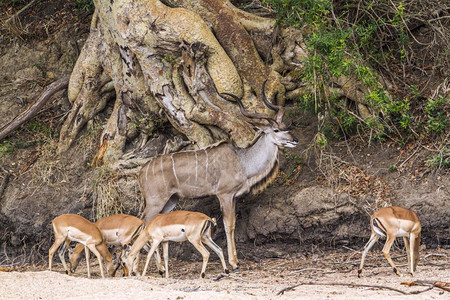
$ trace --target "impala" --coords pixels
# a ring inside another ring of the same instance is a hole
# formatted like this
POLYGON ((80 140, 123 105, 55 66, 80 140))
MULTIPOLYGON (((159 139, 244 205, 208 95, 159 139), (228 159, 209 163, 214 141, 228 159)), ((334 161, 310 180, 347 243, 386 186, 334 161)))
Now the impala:
POLYGON ((165 270, 165 277, 169 278, 168 265, 168 241, 182 242, 188 240, 201 254, 203 258, 201 277, 204 278, 207 264, 210 255, 203 243, 213 250, 219 257, 223 266, 224 272, 228 273, 222 249, 211 239, 211 227, 216 225, 216 221, 202 213, 185 211, 175 211, 165 214, 160 214, 151 219, 145 228, 125 255, 122 260, 125 276, 129 275, 129 267, 139 263, 138 258, 139 251, 150 241, 151 247, 148 253, 142 276, 145 276, 151 257, 158 247, 162 242, 164 256, 165 270))
POLYGON ((104 278, 104 275, 101 258, 105 261, 108 274, 112 274, 114 269, 112 261, 112 255, 108 250, 104 240, 102 234, 95 224, 89 221, 81 216, 73 214, 63 214, 53 219, 52 224, 55 237, 55 241, 49 250, 49 270, 52 270, 52 259, 54 254, 60 245, 64 243, 59 253, 59 257, 68 275, 70 271, 66 264, 64 255, 71 241, 75 241, 84 245, 85 253, 87 263, 88 279, 90 276, 89 250, 91 250, 96 256, 98 260, 102 278, 104 278))
POLYGON ((264 92, 265 81, 262 87, 262 97, 265 104, 271 109, 277 111, 277 115, 275 119, 266 114, 253 114, 246 112, 240 99, 233 95, 225 94, 235 99, 239 105, 242 114, 249 118, 264 119, 269 121, 270 125, 262 127, 258 136, 249 148, 239 148, 229 143, 222 143, 203 149, 191 151, 185 151, 157 156, 142 166, 139 176, 139 185, 145 201, 144 219, 146 223, 158 214, 170 212, 176 205, 179 198, 200 198, 205 196, 216 195, 220 202, 227 241, 228 259, 233 269, 238 269, 238 263, 234 234, 236 218, 235 211, 235 198, 248 192, 252 189, 255 193, 262 191, 276 176, 278 169, 278 148, 295 147, 298 141, 290 132, 285 130, 285 126, 282 122, 284 112, 283 108, 272 104, 266 99, 264 92))
MULTIPOLYGON (((140 219, 134 216, 122 214, 118 214, 98 219, 95 223, 103 235, 105 242, 108 246, 119 246, 123 249, 120 257, 122 257, 125 251, 125 246, 131 243, 139 234, 145 226, 144 222, 140 219)), ((71 268, 71 272, 75 272, 81 258, 84 247, 80 242, 69 254, 69 259, 71 268)), ((162 273, 160 266, 161 265, 159 254, 157 256, 156 254, 158 270, 162 273)), ((137 269, 132 271, 137 272, 137 269)), ((113 278, 115 272, 113 272, 113 278)))
POLYGON ((394 273, 400 275, 399 271, 389 255, 390 250, 393 243, 397 237, 403 237, 404 243, 406 248, 409 271, 413 276, 419 259, 419 250, 421 234, 421 224, 415 212, 399 206, 391 206, 382 208, 377 211, 372 215, 370 220, 371 232, 370 238, 365 247, 358 272, 358 277, 361 277, 364 261, 367 253, 380 237, 386 237, 386 241, 382 251, 383 254, 393 269, 394 273))

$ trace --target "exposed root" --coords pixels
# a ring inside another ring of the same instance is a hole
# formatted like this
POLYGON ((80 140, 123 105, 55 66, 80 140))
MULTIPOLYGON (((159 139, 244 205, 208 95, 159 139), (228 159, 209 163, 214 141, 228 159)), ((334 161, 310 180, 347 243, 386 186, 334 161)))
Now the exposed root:
POLYGON ((67 87, 69 82, 69 75, 67 75, 47 86, 44 90, 32 104, 23 112, 16 117, 11 121, 4 125, 0 129, 0 140, 4 139, 16 129, 23 124, 33 118, 52 96, 57 92, 67 87))

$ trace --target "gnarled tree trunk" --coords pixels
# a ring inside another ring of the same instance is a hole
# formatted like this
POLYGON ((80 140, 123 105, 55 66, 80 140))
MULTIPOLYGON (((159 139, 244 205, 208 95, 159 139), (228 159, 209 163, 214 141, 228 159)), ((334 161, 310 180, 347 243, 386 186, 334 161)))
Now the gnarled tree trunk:
POLYGON ((260 97, 262 83, 268 79, 266 93, 271 100, 283 104, 286 90, 278 70, 263 61, 271 60, 272 40, 279 33, 276 29, 274 20, 255 16, 235 8, 230 2, 219 0, 195 1, 172 1, 166 4, 157 0, 98 0, 92 22, 90 35, 84 46, 72 74, 69 85, 69 99, 73 105, 71 112, 64 124, 60 135, 59 150, 63 152, 69 148, 85 124, 104 108, 108 101, 114 99, 114 107, 102 135, 100 143, 107 141, 108 148, 104 152, 105 161, 115 161, 122 155, 126 144, 131 142, 141 148, 162 118, 166 119, 190 140, 201 147, 225 138, 230 139, 240 146, 245 146, 253 139, 254 133, 252 127, 240 113, 237 105, 219 94, 225 92, 242 97, 247 108, 256 111, 266 110, 260 97))
MULTIPOLYGON (((114 101, 113 109, 100 138, 101 154, 108 164, 116 162, 124 153, 126 146, 131 144, 135 154, 145 146, 148 138, 165 119, 199 148, 227 138, 243 148, 255 137, 252 127, 240 113, 236 104, 230 99, 221 97, 220 93, 230 93, 242 98, 247 110, 269 113, 260 98, 262 82, 266 81, 266 94, 270 101, 283 105, 286 98, 294 98, 305 92, 305 88, 290 78, 289 71, 302 66, 301 60, 307 55, 301 33, 293 29, 279 29, 273 19, 260 17, 237 9, 227 0, 186 0, 94 0, 95 8, 90 35, 84 46, 71 76, 68 95, 73 107, 61 130, 58 151, 63 152, 70 147, 85 124, 106 107, 108 101, 114 101)), ((341 78, 335 81, 341 89, 332 89, 360 103, 364 93, 353 81, 341 78)), ((96 157, 96 162, 102 157, 96 157)))

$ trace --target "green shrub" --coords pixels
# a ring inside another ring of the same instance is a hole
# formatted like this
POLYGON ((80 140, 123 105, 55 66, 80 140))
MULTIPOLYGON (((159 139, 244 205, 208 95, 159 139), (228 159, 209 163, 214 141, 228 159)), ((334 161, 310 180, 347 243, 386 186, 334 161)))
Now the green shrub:
POLYGON ((3 140, 0 146, 0 158, 6 155, 9 155, 13 153, 14 147, 13 143, 11 141, 7 140, 3 140))

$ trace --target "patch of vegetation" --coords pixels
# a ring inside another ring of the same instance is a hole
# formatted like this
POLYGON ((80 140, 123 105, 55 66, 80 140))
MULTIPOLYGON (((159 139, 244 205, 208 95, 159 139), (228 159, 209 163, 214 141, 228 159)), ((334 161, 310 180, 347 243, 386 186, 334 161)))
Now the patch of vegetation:
POLYGON ((7 6, 15 6, 24 4, 30 1, 24 0, 0 0, 0 7, 7 6))
POLYGON ((288 161, 289 161, 291 166, 293 166, 286 172, 288 173, 280 171, 279 176, 282 180, 282 184, 285 185, 290 185, 294 182, 295 182, 298 177, 301 173, 301 166, 303 159, 301 155, 294 155, 290 152, 284 148, 283 153, 288 161))
POLYGON ((13 153, 14 147, 13 143, 9 140, 3 140, 0 146, 0 158, 1 158, 6 155, 10 155, 13 153))
POLYGON ((427 124, 425 128, 428 133, 432 132, 440 134, 443 134, 447 125, 449 121, 448 109, 450 102, 450 97, 445 97, 440 95, 435 99, 427 99, 427 103, 424 109, 424 111, 427 117, 427 124))
POLYGON ((118 182, 119 177, 117 173, 106 167, 103 166, 96 169, 97 175, 93 183, 93 187, 94 193, 93 198, 92 215, 93 219, 96 219, 110 215, 122 213, 124 208, 122 201, 123 197, 123 193, 118 182))
POLYGON ((428 167, 441 169, 442 168, 449 168, 450 166, 450 150, 449 152, 446 146, 444 146, 439 152, 438 154, 427 159, 426 163, 428 167))
POLYGON ((24 149, 32 146, 36 144, 36 140, 32 139, 26 141, 22 139, 14 138, 15 137, 12 138, 3 140, 0 145, 0 158, 4 156, 10 155, 14 153, 14 150, 19 149, 24 149))
MULTIPOLYGON (((409 81, 405 76, 405 70, 419 69, 425 59, 418 55, 413 47, 413 42, 419 45, 411 30, 412 19, 429 27, 433 34, 440 37, 444 46, 450 38, 448 31, 444 29, 443 24, 427 22, 422 8, 429 6, 440 10, 439 4, 416 1, 406 2, 397 0, 391 1, 373 1, 363 2, 357 1, 335 2, 328 0, 263 0, 273 8, 280 24, 302 28, 309 55, 301 69, 292 72, 293 76, 312 87, 311 94, 297 98, 300 108, 311 110, 319 116, 321 139, 316 141, 325 146, 327 139, 346 137, 356 134, 368 137, 368 141, 390 139, 405 145, 409 140, 430 135, 443 135, 448 124, 448 98, 444 98, 445 86, 440 94, 435 94, 431 97, 423 97, 418 85, 409 81), (330 83, 339 82, 338 78, 358 81, 364 85, 364 98, 359 104, 333 92, 334 86, 329 87, 330 83), (402 87, 391 96, 381 84, 379 73, 388 77, 392 83, 402 87), (416 108, 424 98, 427 102, 421 114, 416 108), (364 114, 360 112, 365 106, 368 111, 364 114), (399 74, 402 69, 403 79, 399 74)), ((438 56, 447 58, 448 54, 443 50, 438 56)), ((441 65, 444 73, 446 68, 444 59, 441 65)))
POLYGON ((76 0, 73 4, 73 5, 76 10, 80 12, 83 11, 89 11, 93 9, 94 7, 93 1, 91 0, 76 0))

